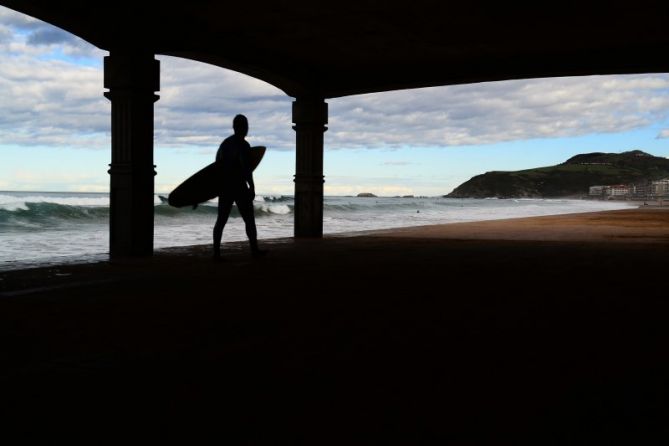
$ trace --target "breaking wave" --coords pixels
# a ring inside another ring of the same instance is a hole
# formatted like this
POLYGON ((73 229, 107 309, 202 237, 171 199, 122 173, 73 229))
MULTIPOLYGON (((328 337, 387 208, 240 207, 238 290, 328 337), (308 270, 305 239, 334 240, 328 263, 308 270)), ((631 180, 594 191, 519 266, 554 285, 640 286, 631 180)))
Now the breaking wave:
MULTIPOLYGON (((24 201, 0 202, 0 230, 9 231, 50 229, 68 226, 72 224, 97 224, 106 223, 109 218, 108 198, 103 200, 89 200, 93 205, 68 204, 44 201, 40 202, 24 201), (104 205, 97 205, 105 200, 104 205)), ((213 218, 217 215, 217 205, 210 203, 205 203, 195 209, 189 208, 176 208, 163 204, 155 204, 154 213, 156 219, 171 219, 178 220, 182 219, 213 218)), ((254 202, 256 218, 291 214, 293 210, 293 203, 276 202, 254 202)), ((230 217, 239 217, 239 213, 234 205, 230 217)), ((81 202, 81 200, 70 200, 74 202, 81 202)))
MULTIPOLYGON (((325 197, 324 212, 329 223, 336 220, 336 225, 343 230, 365 226, 391 226, 479 220, 588 211, 609 208, 618 208, 628 206, 620 203, 597 203, 592 201, 524 199, 508 200, 466 200, 431 198, 381 198, 325 197)), ((8 232, 69 229, 88 224, 106 227, 109 219, 109 194, 5 193, 0 193, 0 230, 8 232)), ((155 223, 173 226, 196 223, 211 224, 217 214, 217 204, 216 200, 199 205, 196 209, 170 207, 156 194, 154 204, 155 223)), ((254 205, 256 218, 269 224, 279 223, 284 226, 291 223, 295 205, 293 196, 277 195, 264 195, 255 197, 254 205)), ((235 219, 241 215, 234 206, 230 216, 235 219)))
POLYGON ((70 205, 47 202, 20 202, 22 203, 4 204, 0 204, 0 229, 6 230, 31 229, 38 229, 59 226, 64 222, 72 222, 83 223, 87 222, 96 223, 107 218, 109 214, 107 206, 86 206, 70 205))

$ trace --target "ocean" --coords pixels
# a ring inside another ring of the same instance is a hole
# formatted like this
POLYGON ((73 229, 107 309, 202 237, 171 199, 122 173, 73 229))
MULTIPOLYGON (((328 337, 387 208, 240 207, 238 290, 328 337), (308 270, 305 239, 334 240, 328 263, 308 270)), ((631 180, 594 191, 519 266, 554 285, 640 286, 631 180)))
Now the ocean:
MULTIPOLYGON (((16 192, 0 191, 0 270, 105 259, 108 251, 109 194, 105 193, 16 192)), ((324 233, 331 234, 401 227, 596 211, 620 209, 639 206, 633 202, 560 199, 452 199, 437 197, 395 198, 326 197, 324 204, 324 233)), ((157 193, 155 197, 155 228, 154 245, 156 249, 179 246, 210 244, 217 211, 215 201, 204 204, 193 210, 189 208, 177 209, 162 203, 157 193)), ((294 202, 291 196, 257 196, 254 202, 259 238, 264 239, 292 236, 294 202)), ((245 240, 244 224, 234 207, 224 233, 222 242, 245 240)))

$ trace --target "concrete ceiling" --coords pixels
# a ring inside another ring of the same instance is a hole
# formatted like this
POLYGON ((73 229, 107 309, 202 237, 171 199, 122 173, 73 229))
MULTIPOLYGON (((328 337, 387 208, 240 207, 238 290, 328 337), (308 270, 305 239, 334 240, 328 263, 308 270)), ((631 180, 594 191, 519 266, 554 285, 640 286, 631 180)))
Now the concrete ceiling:
POLYGON ((398 89, 507 79, 575 75, 669 72, 669 1, 573 1, 567 0, 512 4, 500 1, 430 1, 416 0, 402 3, 365 0, 312 1, 201 1, 165 2, 158 6, 150 2, 66 0, 0 0, 1 4, 58 26, 108 51, 125 48, 194 59, 245 73, 273 84, 292 96, 311 95, 330 97, 398 89))

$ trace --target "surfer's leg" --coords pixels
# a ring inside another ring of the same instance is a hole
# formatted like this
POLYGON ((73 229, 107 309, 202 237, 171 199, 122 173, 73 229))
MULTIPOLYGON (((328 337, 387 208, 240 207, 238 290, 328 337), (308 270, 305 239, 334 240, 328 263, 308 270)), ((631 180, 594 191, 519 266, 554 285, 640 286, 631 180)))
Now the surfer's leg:
POLYGON ((218 205, 218 216, 213 230, 214 246, 214 257, 220 257, 220 246, 224 227, 227 222, 231 209, 233 201, 231 198, 224 196, 219 196, 218 205))
POLYGON ((252 199, 248 199, 248 194, 245 194, 239 198, 236 202, 239 211, 244 221, 245 225, 246 233, 249 240, 257 240, 257 232, 254 215, 253 203, 252 199))
POLYGON ((254 216, 253 197, 250 197, 247 191, 238 195, 238 199, 236 201, 238 209, 245 223, 246 234, 249 240, 252 255, 257 256, 266 253, 258 248, 257 235, 257 230, 254 216))

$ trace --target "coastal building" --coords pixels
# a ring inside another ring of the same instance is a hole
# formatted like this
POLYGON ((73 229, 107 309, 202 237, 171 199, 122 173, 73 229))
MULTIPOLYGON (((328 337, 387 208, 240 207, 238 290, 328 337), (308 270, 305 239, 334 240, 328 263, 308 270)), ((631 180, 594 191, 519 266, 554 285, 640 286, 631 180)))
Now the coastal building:
POLYGON ((621 197, 626 197, 632 194, 632 185, 598 185, 589 187, 589 196, 594 197, 605 197, 609 198, 614 197, 620 198, 621 197))
POLYGON ((597 186, 590 186, 589 191, 589 196, 603 196, 604 194, 605 188, 608 186, 599 185, 595 185, 597 186))
POLYGON ((626 185, 622 184, 618 185, 598 185, 590 186, 588 195, 591 197, 614 198, 634 198, 643 199, 659 197, 669 197, 669 178, 655 181, 647 181, 626 185))
POLYGON ((630 190, 629 186, 625 185, 613 185, 611 186, 607 186, 608 188, 608 195, 612 197, 624 197, 629 195, 630 194, 630 190))
POLYGON ((652 195, 659 197, 669 196, 669 178, 651 182, 651 187, 652 195))
POLYGON ((649 194, 650 189, 649 184, 646 180, 646 182, 635 183, 630 185, 630 195, 632 198, 643 199, 647 198, 649 194))

